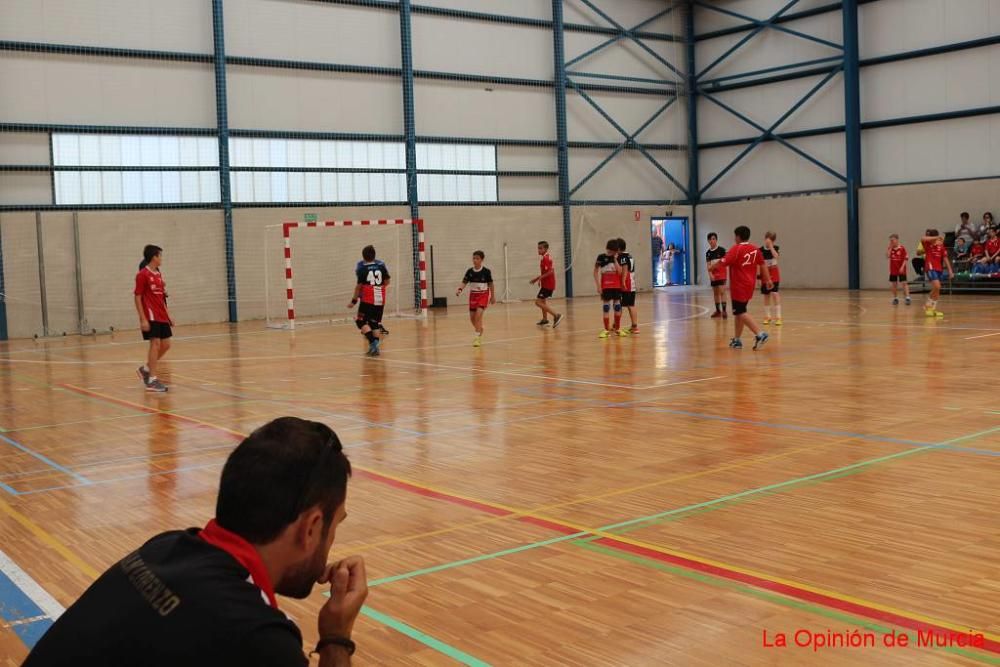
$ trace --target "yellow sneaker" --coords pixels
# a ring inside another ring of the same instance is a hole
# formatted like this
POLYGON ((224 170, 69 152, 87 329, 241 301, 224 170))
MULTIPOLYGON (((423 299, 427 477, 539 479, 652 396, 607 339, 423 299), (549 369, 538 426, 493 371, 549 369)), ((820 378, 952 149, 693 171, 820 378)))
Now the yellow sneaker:
POLYGON ((473 342, 473 346, 476 347, 480 347, 482 343, 481 342, 481 336, 477 335, 474 339, 473 342))
POLYGON ((773 322, 775 326, 782 326, 782 320, 780 319, 775 319, 773 322))
POLYGON ((627 337, 631 334, 626 330, 624 329, 621 329, 617 330, 617 335, 620 337, 627 337))
POLYGON ((935 317, 939 318, 943 318, 944 317, 944 313, 939 311, 935 311, 934 313, 935 317))
POLYGON ((925 316, 928 317, 935 317, 935 311, 932 309, 925 309, 925 316))
POLYGON ((762 323, 764 324, 762 325, 766 325, 770 324, 771 320, 769 318, 765 318, 762 323))
POLYGON ((608 338, 610 336, 610 332, 607 330, 602 330, 599 334, 599 338, 604 339, 608 338))

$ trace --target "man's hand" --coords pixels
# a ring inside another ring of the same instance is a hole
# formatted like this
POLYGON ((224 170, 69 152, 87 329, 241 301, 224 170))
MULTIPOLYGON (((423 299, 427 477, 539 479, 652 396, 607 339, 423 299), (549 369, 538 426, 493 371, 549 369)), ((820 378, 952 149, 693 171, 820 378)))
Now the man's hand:
POLYGON ((538 282, 539 281, 539 277, 537 277, 529 281, 529 284, 534 284, 538 282))
POLYGON ((320 638, 335 636, 350 638, 354 624, 368 593, 366 573, 364 562, 360 556, 351 556, 337 563, 329 565, 318 580, 320 584, 330 583, 330 598, 320 610, 318 618, 318 628, 320 638))
POLYGON ((774 286, 773 282, 770 280, 768 280, 766 284, 766 288, 769 290, 773 290, 774 286))

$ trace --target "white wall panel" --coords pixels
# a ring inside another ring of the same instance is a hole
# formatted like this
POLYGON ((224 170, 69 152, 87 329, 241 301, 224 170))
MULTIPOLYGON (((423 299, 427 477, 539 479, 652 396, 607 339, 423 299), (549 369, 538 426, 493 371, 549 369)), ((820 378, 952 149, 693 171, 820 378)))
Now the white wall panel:
POLYGON ((875 120, 949 111, 1000 104, 1000 46, 992 46, 862 68, 861 76, 862 121, 875 120))
MULTIPOLYGON (((623 39, 604 47, 600 50, 573 64, 568 68, 571 73, 575 71, 633 76, 656 79, 678 80, 679 76, 655 58, 646 50, 631 40, 623 39)), ((565 35, 565 53, 567 62, 602 44, 609 39, 607 35, 590 33, 568 32, 565 35)), ((681 43, 643 39, 642 43, 650 50, 668 62, 681 72, 685 72, 684 59, 686 54, 681 43)), ((621 82, 605 81, 593 78, 580 77, 580 81, 618 84, 621 82)), ((678 32, 683 29, 679 23, 680 15, 676 14, 677 25, 670 25, 670 32, 678 32)))
POLYGON ((533 78, 551 80, 553 75, 552 34, 547 30, 509 24, 461 20, 453 18, 415 14, 412 20, 414 69, 533 78))
MULTIPOLYGON (((758 146, 704 194, 708 198, 789 192, 843 186, 843 182, 776 142, 767 142, 758 146)), ((791 143, 840 173, 844 172, 845 153, 842 134, 795 139, 791 143)), ((701 151, 700 160, 700 183, 703 188, 746 147, 738 146, 701 151)))
POLYGON ((556 151, 554 147, 547 147, 498 146, 498 169, 503 170, 540 170, 555 171, 557 167, 556 151))
MULTIPOLYGON (((507 0, 422 0, 419 4, 428 6, 522 17, 547 20, 551 19, 551 0, 518 0, 514 2, 507 0)), ((415 17, 421 14, 414 14, 415 17)))
POLYGON ((996 0, 881 0, 860 6, 859 10, 861 58, 865 58, 919 49, 939 45, 971 40, 1000 33, 1000 2, 996 0))
POLYGON ((0 133, 0 164, 49 164, 50 160, 49 153, 49 139, 46 133, 27 133, 17 132, 15 133, 0 133))
MULTIPOLYGON (((575 200, 625 200, 629 199, 646 200, 658 199, 681 200, 686 195, 638 151, 630 150, 619 154, 571 197, 575 200)), ((569 167, 571 190, 612 151, 601 149, 572 149, 569 167)), ((684 151, 649 151, 652 156, 682 184, 687 184, 687 157, 684 151)))
MULTIPOLYGON (((765 29, 744 44, 723 61, 713 67, 704 74, 707 79, 839 55, 840 50, 793 35, 771 29, 765 29)), ((781 24, 786 27, 838 44, 842 43, 842 19, 839 11, 781 24)), ((696 49, 696 69, 701 73, 731 47, 745 37, 747 33, 739 33, 699 42, 696 49)))
MULTIPOLYGON (((823 77, 810 77, 728 91, 711 95, 721 102, 743 114, 765 128, 769 127, 799 100, 821 81, 823 77)), ((833 78, 778 128, 778 132, 842 125, 844 121, 843 78, 839 73, 833 78)), ((751 137, 761 133, 711 100, 703 98, 698 103, 699 121, 699 141, 703 143, 727 139, 751 137)))
MULTIPOLYGON (((787 0, 715 0, 709 4, 756 19, 767 19, 777 13, 783 6, 787 4, 787 0)), ((695 22, 697 33, 702 34, 743 24, 745 21, 700 6, 695 8, 695 22)), ((831 4, 828 0, 801 0, 794 7, 790 8, 786 14, 793 14, 817 7, 831 4)), ((839 17, 838 12, 833 13, 839 17)))
POLYGON ((109 0, 3 0, 0 4, 0 39, 51 43, 208 53, 213 50, 211 3, 203 0, 109 0))
POLYGON ((326 3, 283 0, 225 0, 226 44, 227 54, 296 60, 400 67, 399 16, 393 11, 335 5, 326 3))
POLYGON ((402 93, 398 79, 394 77, 371 77, 324 72, 258 68, 231 67, 228 72, 229 120, 231 128, 390 133, 402 133, 402 93))
POLYGON ((0 116, 5 122, 82 124, 198 127, 215 126, 214 73, 208 64, 123 59, 6 52, 0 59, 0 80, 6 93, 0 95, 0 116))
MULTIPOLYGON (((616 0, 609 2, 603 0, 595 3, 605 14, 628 29, 652 17, 665 10, 670 4, 662 0, 616 0)), ((609 23, 582 3, 576 2, 564 2, 564 19, 566 23, 573 23, 603 27, 612 27, 609 23)), ((674 24, 677 19, 676 10, 640 28, 644 31, 666 33, 672 33, 674 24)))
MULTIPOLYGON (((631 134, 645 123, 669 99, 651 96, 619 93, 588 92, 589 96, 624 129, 631 134)), ((567 91, 567 122, 570 141, 621 141, 625 137, 579 94, 567 91)), ((687 136, 687 119, 683 100, 678 100, 658 117, 638 138, 639 142, 685 144, 687 136)))
MULTIPOLYGON (((416 112, 417 132, 421 135, 516 138, 549 140, 555 138, 555 110, 552 90, 547 88, 510 87, 429 80, 417 80, 414 87, 416 112)), ((401 103, 394 108, 398 117, 401 103)), ((398 90, 399 84, 395 81, 394 85, 398 90)))
POLYGON ((1000 175, 1000 116, 994 115, 869 130, 862 133, 863 180, 866 185, 993 176, 1000 175))
POLYGON ((50 174, 43 172, 0 172, 0 204, 52 204, 52 190, 50 174))

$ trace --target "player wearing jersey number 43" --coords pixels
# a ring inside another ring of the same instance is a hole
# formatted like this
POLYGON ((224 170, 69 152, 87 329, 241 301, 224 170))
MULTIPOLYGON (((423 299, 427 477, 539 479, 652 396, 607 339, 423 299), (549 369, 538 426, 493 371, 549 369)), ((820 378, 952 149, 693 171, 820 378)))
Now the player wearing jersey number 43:
POLYGON ((356 266, 356 285, 349 307, 352 308, 360 302, 355 320, 356 325, 369 343, 368 356, 379 356, 382 330, 381 324, 386 296, 390 281, 390 275, 386 264, 376 258, 376 249, 369 245, 362 249, 362 261, 356 266))
POLYGON ((729 345, 736 350, 743 347, 741 337, 744 327, 748 328, 755 334, 754 351, 767 342, 768 334, 761 331, 756 323, 747 311, 748 304, 752 297, 758 276, 765 287, 770 290, 774 285, 760 249, 748 242, 751 234, 749 227, 739 226, 734 231, 736 245, 729 249, 724 257, 711 263, 708 270, 720 265, 728 267, 730 276, 732 303, 735 320, 735 335, 729 345))
POLYGON ((470 319, 476 334, 472 346, 481 347, 484 330, 484 314, 488 306, 495 303, 494 285, 491 270, 482 265, 486 256, 482 250, 478 250, 473 253, 473 266, 467 270, 461 284, 456 291, 456 296, 460 296, 467 286, 469 290, 469 303, 470 319))

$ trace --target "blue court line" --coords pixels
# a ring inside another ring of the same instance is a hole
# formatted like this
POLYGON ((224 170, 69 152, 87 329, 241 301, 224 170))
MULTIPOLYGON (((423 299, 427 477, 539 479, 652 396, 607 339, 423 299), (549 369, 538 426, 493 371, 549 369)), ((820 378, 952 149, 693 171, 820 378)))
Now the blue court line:
POLYGON ((40 607, 11 580, 4 572, 0 570, 0 618, 7 623, 17 623, 10 627, 29 649, 33 647, 53 622, 40 607))
POLYGON ((223 466, 225 461, 217 461, 209 463, 193 465, 153 472, 147 472, 139 474, 122 476, 94 481, 90 481, 86 484, 72 485, 62 485, 24 491, 14 491, 12 495, 21 496, 25 496, 59 490, 74 489, 84 487, 90 487, 118 482, 149 478, 183 472, 223 466))
POLYGON ((85 477, 53 461, 47 457, 34 451, 2 434, 0 434, 0 440, 6 442, 17 449, 45 463, 54 469, 64 473, 81 483, 81 485, 88 485, 92 482, 85 477))

